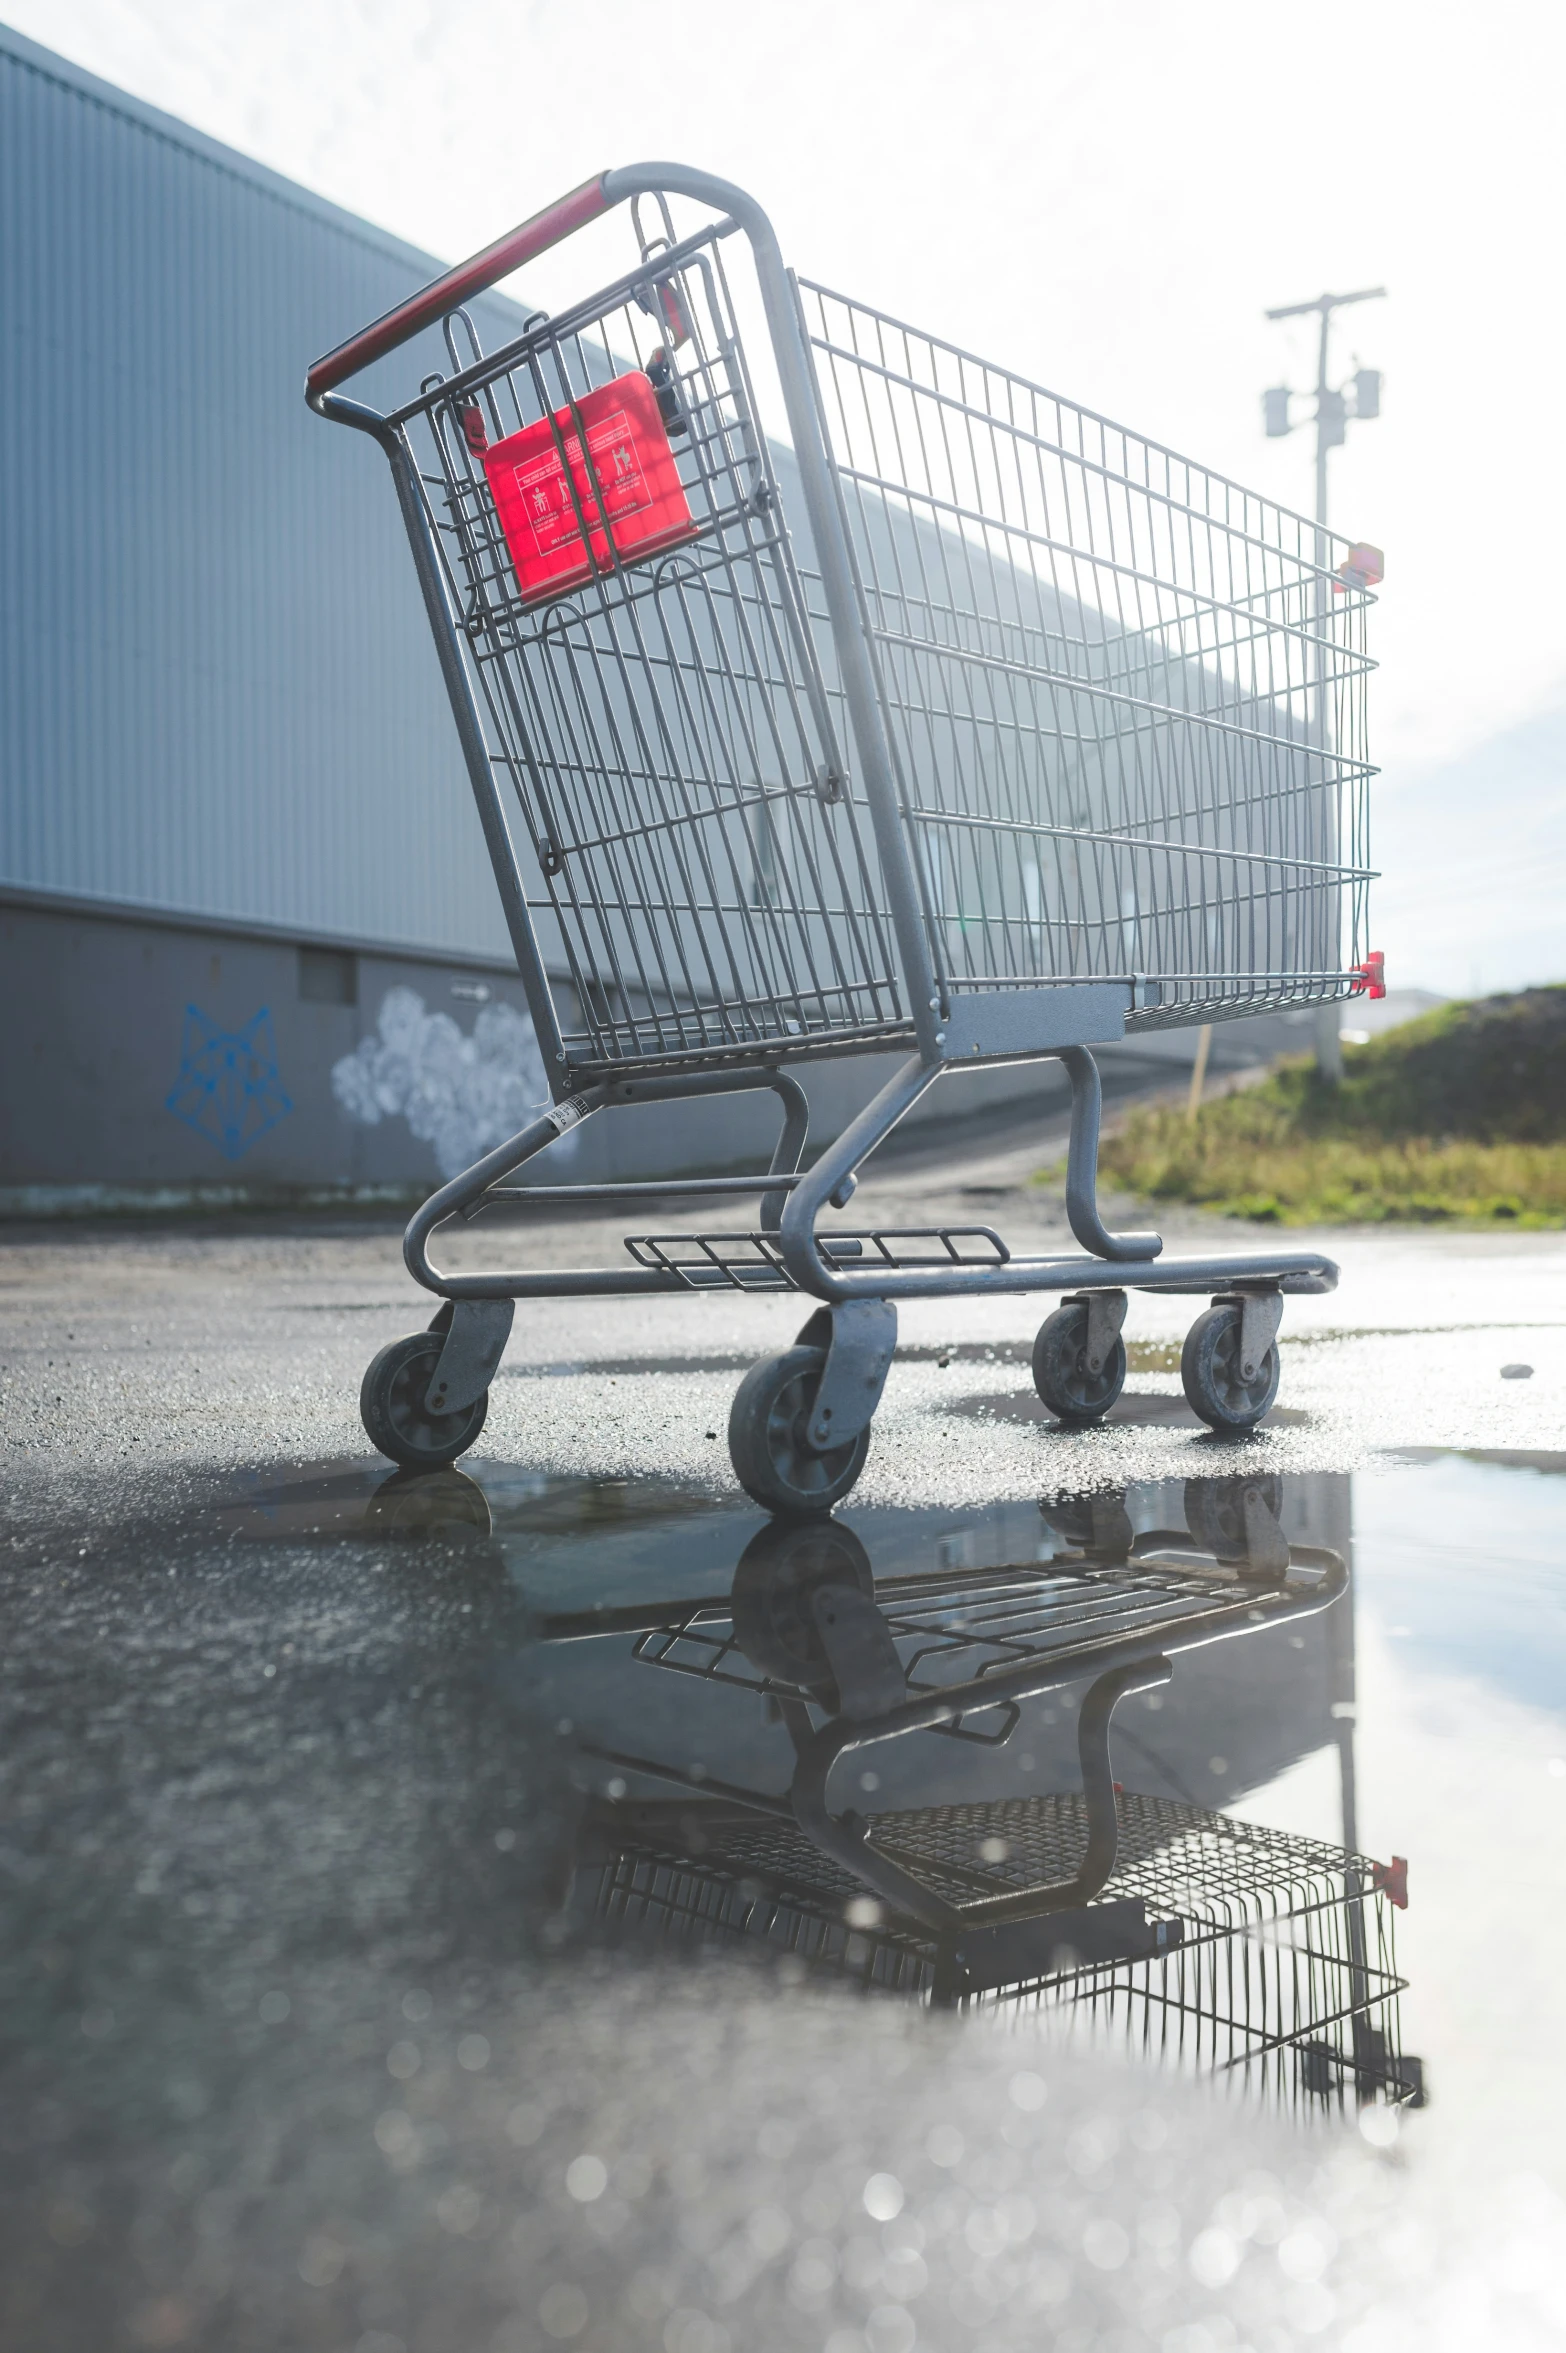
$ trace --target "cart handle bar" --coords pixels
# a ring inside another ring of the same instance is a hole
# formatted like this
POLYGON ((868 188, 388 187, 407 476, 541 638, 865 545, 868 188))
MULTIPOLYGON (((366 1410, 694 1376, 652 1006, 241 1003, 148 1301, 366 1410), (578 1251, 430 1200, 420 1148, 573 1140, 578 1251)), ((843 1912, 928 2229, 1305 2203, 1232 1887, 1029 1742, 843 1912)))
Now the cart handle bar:
POLYGON ((410 297, 313 364, 305 382, 309 404, 315 407, 325 394, 393 350, 473 296, 481 293, 611 208, 610 173, 602 171, 410 297))

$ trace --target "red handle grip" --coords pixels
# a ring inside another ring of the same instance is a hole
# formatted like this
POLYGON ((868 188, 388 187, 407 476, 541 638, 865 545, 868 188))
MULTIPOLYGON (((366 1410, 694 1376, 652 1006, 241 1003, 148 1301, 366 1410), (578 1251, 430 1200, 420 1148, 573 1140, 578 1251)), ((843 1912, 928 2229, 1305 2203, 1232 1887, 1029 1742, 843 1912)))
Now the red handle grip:
POLYGON ((410 297, 311 366, 306 381, 307 399, 314 404, 321 396, 385 355, 474 295, 480 293, 610 208, 605 186, 608 174, 600 173, 410 297))

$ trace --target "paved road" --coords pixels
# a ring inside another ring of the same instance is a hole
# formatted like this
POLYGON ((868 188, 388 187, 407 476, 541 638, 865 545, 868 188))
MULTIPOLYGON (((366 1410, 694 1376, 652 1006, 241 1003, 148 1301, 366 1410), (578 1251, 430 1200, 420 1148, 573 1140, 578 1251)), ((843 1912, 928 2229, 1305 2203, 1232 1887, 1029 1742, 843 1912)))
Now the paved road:
MULTIPOLYGON (((720 1597, 763 1523, 734 1490, 720 1433, 738 1372, 792 1332, 786 1300, 538 1307, 523 1313, 470 1481, 390 1482, 357 1427, 357 1375, 381 1341, 424 1320, 389 1229, 256 1227, 12 1232, 4 1244, 5 1638, 0 1690, 6 2073, 0 2108, 0 2343, 9 2348, 318 2347, 333 2353, 525 2353, 554 2343, 712 2353, 748 2346, 910 2353, 913 2347, 1442 2343, 1443 2314, 1463 2313, 1463 2342, 1554 2342, 1553 2273, 1539 2258, 1560 2218, 1543 2181, 1406 2172, 1383 2106, 1307 2129, 1293 2100, 1223 2102, 1084 2046, 1063 2047, 734 1957, 619 1958, 571 1923, 571 1865, 612 1787, 566 1760, 592 1707, 710 1774, 717 1751, 691 1682, 632 1671, 634 1631, 539 1671, 539 1613, 635 1608, 651 1589, 720 1597)), ((1106 1430, 1069 1440, 1042 1423, 1026 1381, 1027 1303, 912 1308, 853 1520, 880 1577, 1057 1558, 1196 1506, 1184 1482, 1244 1478, 1288 1519, 1391 1450, 1480 1449, 1497 1462, 1559 1459, 1566 1378, 1566 1252, 1555 1238, 1341 1237, 1341 1291, 1291 1306, 1277 1426, 1239 1451, 1215 1446, 1183 1408, 1172 1357, 1187 1307, 1137 1301, 1129 1394, 1106 1430)), ((1130 1726, 1147 1805, 1238 1805, 1243 1784, 1342 1728, 1343 1611, 1220 1646, 1237 1671, 1214 1683, 1199 1653, 1130 1726)), ((897 1163, 854 1207, 890 1223, 997 1222, 1015 1243, 1065 1242, 1057 1206, 1023 1181, 1038 1151, 989 1143, 959 1164, 897 1163)), ((1070 1722, 1045 1710, 997 1752, 927 1739, 943 1802, 990 1807, 1072 1779, 1070 1722)), ((783 1734, 749 1687, 724 1704, 729 1774, 763 1770, 783 1734)), ((619 1233, 547 1226, 526 1245, 555 1264, 619 1250, 619 1233)))
MULTIPOLYGON (((364 1454, 355 1401, 362 1366, 384 1341, 427 1321, 427 1302, 402 1269, 394 1230, 375 1224, 257 1225, 244 1229, 13 1229, 0 1268, 6 1308, 5 1427, 9 1459, 40 1477, 66 1467, 251 1465, 364 1454)), ((1556 1236, 1288 1235, 1337 1257, 1344 1274, 1335 1294, 1287 1304, 1282 1392, 1266 1456, 1280 1468, 1348 1470, 1390 1446, 1549 1448, 1559 1444, 1566 1364, 1566 1245, 1556 1236), (1502 1382, 1502 1364, 1532 1362, 1534 1379, 1502 1382)), ((902 1311, 901 1343, 860 1494, 865 1503, 958 1503, 1179 1472, 1200 1432, 1178 1398, 1177 1351, 1191 1303, 1152 1295, 1134 1299, 1127 1329, 1134 1378, 1111 1426, 1086 1440, 1049 1435, 1018 1372, 1038 1316, 1026 1300, 912 1303, 902 1311), (994 1418, 971 1418, 987 1398, 994 1418)), ((537 1303, 521 1309, 480 1452, 557 1474, 675 1477, 733 1493, 720 1432, 739 1371, 790 1339, 801 1318, 788 1297, 537 1303)), ((1026 1181, 1042 1154, 1063 1146, 1064 1131, 932 1167, 922 1159, 865 1182, 851 1212, 855 1223, 995 1225, 1017 1249, 1071 1249, 1058 1199, 1026 1181)), ((622 1226, 582 1221, 462 1232, 450 1246, 450 1263, 613 1264, 623 1259, 622 1226)), ((1164 1223, 1167 1252, 1244 1247, 1232 1223, 1188 1218, 1164 1223)))

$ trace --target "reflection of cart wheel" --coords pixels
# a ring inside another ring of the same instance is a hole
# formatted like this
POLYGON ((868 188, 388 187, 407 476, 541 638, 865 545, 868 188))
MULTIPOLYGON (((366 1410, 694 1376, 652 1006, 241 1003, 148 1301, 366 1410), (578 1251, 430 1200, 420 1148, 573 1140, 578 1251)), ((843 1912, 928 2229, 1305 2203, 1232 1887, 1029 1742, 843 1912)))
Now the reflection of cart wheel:
POLYGON ((808 1428, 826 1359, 822 1349, 797 1345, 777 1358, 761 1362, 748 1373, 736 1393, 730 1415, 728 1436, 732 1464, 743 1488, 766 1509, 795 1517, 825 1514, 851 1490, 860 1476, 869 1448, 869 1427, 849 1441, 817 1453, 808 1443, 808 1428))
POLYGON ((1135 1532, 1125 1505, 1124 1489, 1086 1497, 1057 1500, 1040 1506, 1042 1518, 1069 1544, 1081 1550, 1090 1559, 1110 1565, 1123 1563, 1130 1557, 1135 1532))
POLYGON ((1194 1412, 1216 1431, 1241 1431, 1253 1427, 1273 1405, 1279 1385, 1280 1367, 1277 1343, 1270 1344, 1248 1384, 1241 1376, 1241 1308, 1225 1302, 1210 1308, 1195 1321, 1186 1338, 1182 1353, 1181 1373, 1185 1395, 1194 1412))
POLYGON ((752 1539, 737 1565, 732 1590, 732 1612, 735 1637, 746 1657, 767 1676, 785 1683, 817 1689, 830 1685, 832 1677, 813 1612, 813 1598, 822 1588, 851 1589, 873 1598, 874 1580, 868 1555, 854 1532, 832 1521, 804 1525, 773 1522, 752 1539))
POLYGON ((365 1504, 365 1532, 416 1538, 490 1536, 493 1522, 484 1492, 471 1478, 452 1467, 422 1473, 399 1471, 382 1482, 365 1504))
POLYGON ((368 1367, 361 1386, 360 1407, 363 1425, 374 1446, 407 1469, 430 1470, 449 1464, 474 1444, 484 1427, 488 1404, 487 1388, 473 1403, 453 1413, 431 1414, 423 1401, 445 1343, 443 1333, 424 1331, 389 1344, 379 1352, 368 1367))
POLYGON ((1248 1494, 1264 1506, 1275 1522, 1281 1518, 1282 1485, 1278 1476, 1270 1475, 1253 1479, 1189 1478, 1184 1484, 1184 1508, 1189 1533, 1220 1561, 1242 1563, 1250 1556, 1245 1507, 1248 1494))
POLYGON ((1084 1426, 1099 1420, 1117 1400, 1125 1382, 1127 1366, 1123 1338, 1117 1335, 1112 1349, 1097 1375, 1087 1367, 1088 1311, 1085 1305, 1073 1304, 1056 1309, 1045 1321, 1036 1336, 1031 1367, 1037 1392, 1048 1409, 1067 1425, 1084 1426))
POLYGON ((1086 1498, 1055 1499, 1047 1504, 1041 1503, 1040 1512, 1046 1523, 1069 1545, 1085 1551, 1091 1547, 1093 1539, 1092 1515, 1086 1498))
POLYGON ((1121 1492, 1095 1496, 1090 1499, 1091 1542, 1088 1549, 1092 1559, 1111 1565, 1123 1564, 1130 1557, 1134 1540, 1134 1530, 1121 1492))

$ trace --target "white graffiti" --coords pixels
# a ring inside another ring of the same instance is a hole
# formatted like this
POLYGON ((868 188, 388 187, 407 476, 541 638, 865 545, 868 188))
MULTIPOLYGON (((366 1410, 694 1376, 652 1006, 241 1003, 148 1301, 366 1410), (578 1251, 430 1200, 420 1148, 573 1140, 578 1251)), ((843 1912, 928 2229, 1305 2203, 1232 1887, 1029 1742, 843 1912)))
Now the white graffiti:
MULTIPOLYGON (((468 1037, 448 1013, 430 1013, 416 991, 396 986, 382 998, 376 1032, 333 1066, 332 1085, 337 1101, 351 1118, 368 1125, 401 1115, 415 1137, 432 1144, 441 1176, 450 1179, 524 1126, 550 1095, 533 1023, 504 1002, 483 1006, 468 1037)), ((576 1140, 568 1136, 554 1150, 569 1151, 576 1140)))

